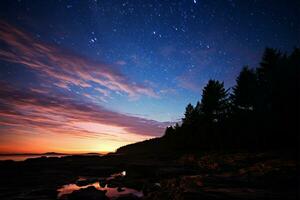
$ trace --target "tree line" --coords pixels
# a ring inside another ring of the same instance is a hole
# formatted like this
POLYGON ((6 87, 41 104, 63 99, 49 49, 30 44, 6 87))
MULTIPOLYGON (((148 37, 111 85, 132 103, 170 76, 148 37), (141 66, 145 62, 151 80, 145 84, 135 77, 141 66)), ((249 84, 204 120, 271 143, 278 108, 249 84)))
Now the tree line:
POLYGON ((241 71, 236 80, 236 84, 231 91, 224 88, 224 83, 217 80, 209 80, 206 86, 203 88, 201 101, 198 101, 196 105, 189 104, 187 105, 181 125, 177 124, 174 126, 167 127, 164 137, 169 139, 169 143, 179 148, 198 149, 219 149, 244 148, 259 149, 276 148, 280 149, 293 148, 297 148, 299 129, 299 85, 300 49, 296 47, 290 55, 271 48, 266 48, 258 68, 252 69, 246 66, 241 71))
POLYGON ((264 52, 259 66, 255 69, 245 66, 236 79, 236 84, 233 88, 226 89, 223 82, 216 80, 209 80, 202 92, 202 98, 195 105, 187 104, 182 121, 166 128, 164 136, 135 144, 122 147, 117 151, 121 152, 140 151, 142 152, 167 150, 172 151, 226 150, 237 149, 264 150, 272 149, 281 150, 297 150, 297 146, 299 142, 299 106, 300 76, 299 72, 300 64, 300 48, 295 48, 289 55, 273 48, 266 48, 264 52))

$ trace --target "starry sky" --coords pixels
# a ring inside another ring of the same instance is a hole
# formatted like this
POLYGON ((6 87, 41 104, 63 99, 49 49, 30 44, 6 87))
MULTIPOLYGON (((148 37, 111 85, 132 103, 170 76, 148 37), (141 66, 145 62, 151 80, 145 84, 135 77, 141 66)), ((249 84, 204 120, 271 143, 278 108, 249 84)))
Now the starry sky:
POLYGON ((217 79, 224 82, 227 88, 232 87, 239 72, 244 65, 257 67, 265 47, 272 47, 289 52, 296 46, 300 47, 300 1, 254 0, 250 1, 224 0, 63 0, 40 1, 36 0, 1 0, 0 6, 0 152, 44 152, 48 151, 71 152, 102 152, 113 151, 123 145, 162 135, 166 126, 180 120, 188 103, 195 104, 201 97, 202 89, 209 79, 217 79))

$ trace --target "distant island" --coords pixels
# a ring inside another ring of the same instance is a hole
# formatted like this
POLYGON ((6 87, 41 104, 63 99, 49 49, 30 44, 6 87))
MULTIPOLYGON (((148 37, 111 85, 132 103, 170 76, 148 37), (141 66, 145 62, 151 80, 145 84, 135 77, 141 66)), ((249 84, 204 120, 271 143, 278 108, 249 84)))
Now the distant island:
POLYGON ((0 156, 4 156, 15 155, 42 155, 40 156, 45 155, 72 155, 70 154, 65 153, 51 152, 48 152, 44 153, 1 153, 0 156))
POLYGON ((55 155, 104 155, 104 153, 91 152, 87 153, 67 153, 51 152, 47 152, 45 153, 0 153, 0 156, 4 156, 19 155, 26 155, 30 156, 30 155, 34 156, 38 156, 41 155, 39 156, 55 155))

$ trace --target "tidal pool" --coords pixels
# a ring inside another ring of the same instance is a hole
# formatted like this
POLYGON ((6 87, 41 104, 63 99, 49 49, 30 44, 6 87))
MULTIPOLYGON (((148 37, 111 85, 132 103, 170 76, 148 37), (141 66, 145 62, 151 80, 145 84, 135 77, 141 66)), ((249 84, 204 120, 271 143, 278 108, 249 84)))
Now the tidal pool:
MULTIPOLYGON (((116 198, 122 195, 132 194, 138 197, 142 197, 143 196, 143 192, 131 188, 123 187, 122 186, 122 191, 118 191, 118 188, 112 188, 105 185, 105 187, 101 187, 101 186, 98 181, 95 182, 84 186, 79 186, 74 183, 64 185, 57 190, 58 192, 58 198, 60 199, 65 195, 70 194, 74 191, 92 186, 96 188, 98 190, 102 190, 102 191, 106 190, 106 196, 112 199, 116 198)), ((126 172, 124 170, 123 172, 111 175, 110 177, 106 178, 106 180, 114 179, 115 177, 120 176, 125 176, 126 174, 126 172)), ((80 180, 81 181, 86 179, 83 177, 81 177, 77 180, 80 180)))

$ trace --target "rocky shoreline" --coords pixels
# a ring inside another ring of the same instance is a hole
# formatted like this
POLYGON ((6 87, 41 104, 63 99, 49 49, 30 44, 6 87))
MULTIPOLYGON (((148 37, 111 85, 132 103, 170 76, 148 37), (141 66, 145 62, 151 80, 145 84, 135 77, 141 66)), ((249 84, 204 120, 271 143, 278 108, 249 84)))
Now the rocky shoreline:
POLYGON ((123 155, 113 154, 101 157, 97 156, 69 156, 61 158, 46 158, 30 159, 21 162, 5 161, 0 161, 0 199, 4 200, 19 199, 37 199, 41 200, 56 199, 70 200, 83 199, 115 199, 119 200, 132 199, 150 200, 167 199, 181 200, 188 199, 297 199, 298 192, 297 161, 288 155, 267 152, 259 153, 247 153, 209 153, 196 155, 192 154, 164 155, 160 156, 154 155, 123 155), (72 183, 72 191, 65 195, 59 196, 59 188, 72 183))

